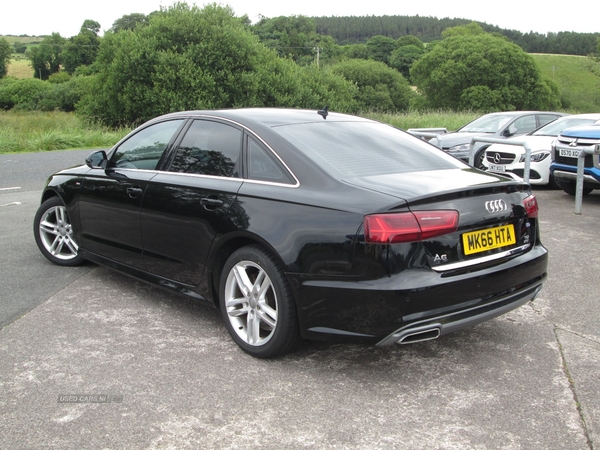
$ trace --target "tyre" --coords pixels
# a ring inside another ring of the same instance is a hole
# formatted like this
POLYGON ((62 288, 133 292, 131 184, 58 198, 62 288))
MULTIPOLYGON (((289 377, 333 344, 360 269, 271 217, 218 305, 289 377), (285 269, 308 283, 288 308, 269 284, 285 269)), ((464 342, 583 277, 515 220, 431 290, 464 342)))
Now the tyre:
POLYGON ((560 185, 552 174, 550 174, 549 179, 548 185, 550 189, 554 189, 554 190, 558 189, 562 189, 560 185))
POLYGON ((260 246, 252 245, 238 249, 229 257, 224 266, 219 285, 221 315, 232 338, 242 350, 255 357, 262 358, 272 358, 293 351, 300 345, 301 341, 295 303, 289 286, 277 261, 260 246))
MULTIPOLYGON (((568 194, 571 195, 575 196, 576 194, 576 183, 572 181, 560 180, 561 181, 556 180, 556 181, 561 189, 568 194)), ((593 188, 585 187, 584 185, 583 190, 583 195, 586 195, 592 192, 593 188)))
POLYGON ((486 149, 482 149, 475 155, 474 160, 474 167, 481 170, 487 170, 486 166, 484 166, 483 162, 485 157, 485 153, 486 149))
POLYGON ((82 264, 85 260, 78 253, 78 246, 74 240, 72 228, 67 211, 62 201, 59 197, 53 197, 42 203, 37 212, 34 219, 34 234, 36 242, 40 250, 45 257, 55 264, 63 266, 74 266, 82 264))

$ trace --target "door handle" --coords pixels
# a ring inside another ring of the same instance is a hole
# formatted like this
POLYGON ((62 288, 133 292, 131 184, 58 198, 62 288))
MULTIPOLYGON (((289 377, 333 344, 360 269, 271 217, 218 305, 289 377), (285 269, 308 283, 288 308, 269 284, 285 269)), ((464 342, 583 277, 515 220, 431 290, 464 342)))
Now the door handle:
POLYGON ((130 198, 135 198, 143 193, 143 191, 141 188, 137 187, 129 187, 131 188, 127 188, 126 191, 128 194, 130 198))
POLYGON ((207 209, 215 209, 223 205, 224 203, 223 201, 217 198, 206 197, 201 199, 201 204, 207 209))

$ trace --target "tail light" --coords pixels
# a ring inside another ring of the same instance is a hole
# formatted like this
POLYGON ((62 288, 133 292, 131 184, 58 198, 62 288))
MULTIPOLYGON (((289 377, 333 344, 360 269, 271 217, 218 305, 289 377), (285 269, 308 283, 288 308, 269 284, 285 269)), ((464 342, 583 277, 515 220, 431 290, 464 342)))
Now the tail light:
POLYGON ((420 241, 428 239, 453 232, 457 230, 459 215, 457 211, 451 210, 439 210, 437 211, 423 211, 369 215, 364 217, 364 229, 366 242, 371 243, 388 244, 420 241))
POLYGON ((539 208, 538 203, 536 198, 533 194, 525 198, 523 202, 524 208, 529 218, 537 218, 538 216, 539 208))

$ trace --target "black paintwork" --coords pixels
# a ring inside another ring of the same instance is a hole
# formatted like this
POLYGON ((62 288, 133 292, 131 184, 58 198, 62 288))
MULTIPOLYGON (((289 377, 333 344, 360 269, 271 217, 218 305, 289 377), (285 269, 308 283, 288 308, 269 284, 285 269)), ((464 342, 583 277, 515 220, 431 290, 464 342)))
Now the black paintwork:
MULTIPOLYGON (((547 252, 540 242, 537 220, 526 216, 522 200, 531 194, 530 186, 480 171, 455 161, 453 169, 335 180, 272 129, 275 125, 325 120, 314 111, 255 109, 177 113, 153 120, 150 124, 176 117, 185 119, 197 117, 221 120, 241 130, 280 158, 277 162, 296 183, 272 184, 248 181, 244 166, 237 177, 227 178, 169 172, 176 146, 187 128, 184 124, 169 144, 155 170, 110 167, 110 157, 120 143, 108 155, 109 162, 95 155, 87 164, 59 172, 50 178, 42 199, 58 194, 67 207, 82 257, 216 306, 216 294, 221 268, 234 249, 257 242, 280 261, 292 288, 303 336, 309 338, 376 343, 400 327, 429 320, 447 321, 476 307, 488 309, 510 297, 521 298, 546 278, 547 252), (362 227, 364 215, 378 212, 453 209, 461 213, 458 231, 423 242, 387 245, 365 243, 362 227), (516 254, 487 262, 479 258, 500 253, 498 249, 471 256, 464 256, 459 238, 463 232, 514 223, 519 245, 527 248, 516 254), (511 207, 503 214, 489 214, 484 202, 500 198, 511 207), (442 271, 443 264, 466 263, 471 260, 472 264, 442 271)), ((329 113, 327 121, 365 121, 356 117, 329 113)))

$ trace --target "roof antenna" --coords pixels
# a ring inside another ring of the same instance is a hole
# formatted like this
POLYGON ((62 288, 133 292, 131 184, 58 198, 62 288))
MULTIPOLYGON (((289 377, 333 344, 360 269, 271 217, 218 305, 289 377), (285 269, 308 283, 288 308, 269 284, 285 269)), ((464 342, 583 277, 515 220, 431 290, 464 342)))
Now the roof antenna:
POLYGON ((326 121, 326 118, 328 114, 328 105, 326 105, 322 108, 324 109, 319 110, 317 113, 323 117, 326 121))

